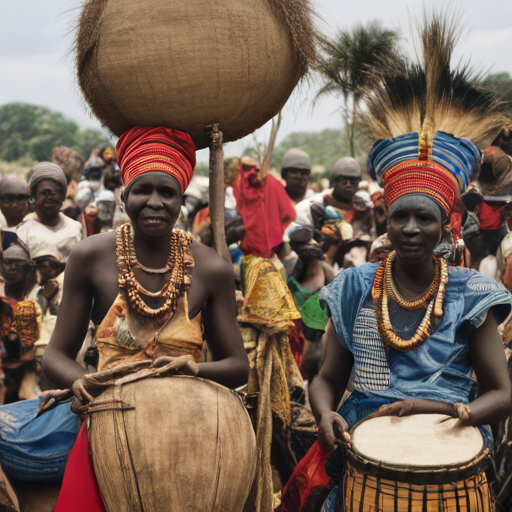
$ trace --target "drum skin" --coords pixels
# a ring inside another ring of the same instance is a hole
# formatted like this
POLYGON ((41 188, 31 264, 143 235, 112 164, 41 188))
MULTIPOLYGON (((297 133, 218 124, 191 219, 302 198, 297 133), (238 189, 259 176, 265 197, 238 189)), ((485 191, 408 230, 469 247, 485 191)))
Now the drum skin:
POLYGON ((89 443, 92 451, 96 476, 108 512, 207 512, 242 511, 254 477, 256 458, 256 445, 254 432, 248 415, 242 402, 234 392, 213 382, 192 377, 167 377, 145 379, 118 387, 110 387, 95 401, 124 403, 135 407, 127 410, 113 409, 91 413, 87 419, 89 443))
POLYGON ((374 418, 361 422, 353 429, 352 436, 353 449, 365 458, 392 465, 424 468, 425 467, 463 465, 468 463, 479 455, 484 447, 484 441, 481 433, 477 428, 470 426, 465 426, 455 419, 441 414, 422 414, 403 417, 386 416, 374 418))

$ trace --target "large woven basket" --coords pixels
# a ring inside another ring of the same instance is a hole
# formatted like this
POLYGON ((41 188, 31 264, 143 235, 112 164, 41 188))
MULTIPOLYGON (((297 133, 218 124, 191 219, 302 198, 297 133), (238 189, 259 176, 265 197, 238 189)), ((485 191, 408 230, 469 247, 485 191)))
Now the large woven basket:
POLYGON ((165 126, 190 133, 198 149, 208 146, 205 127, 219 122, 225 141, 235 140, 248 134, 264 124, 281 110, 314 56, 314 30, 307 0, 88 0, 81 15, 77 39, 77 69, 79 85, 94 114, 117 136, 134 126, 165 126))
POLYGON ((88 437, 92 452, 96 476, 108 512, 242 512, 254 476, 256 460, 256 443, 253 428, 247 412, 239 397, 232 391, 211 381, 190 377, 166 377, 147 379, 109 388, 95 400, 96 411, 89 414, 87 421, 88 437))

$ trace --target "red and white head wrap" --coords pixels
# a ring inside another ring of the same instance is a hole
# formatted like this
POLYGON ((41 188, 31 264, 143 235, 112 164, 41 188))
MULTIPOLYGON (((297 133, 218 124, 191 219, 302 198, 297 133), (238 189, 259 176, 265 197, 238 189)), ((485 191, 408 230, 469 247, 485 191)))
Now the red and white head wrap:
POLYGON ((167 173, 179 182, 182 193, 188 186, 196 166, 196 149, 191 137, 186 133, 176 130, 160 127, 154 128, 134 127, 122 135, 117 144, 117 157, 120 168, 121 178, 125 188, 137 178, 149 172, 159 171, 167 173))

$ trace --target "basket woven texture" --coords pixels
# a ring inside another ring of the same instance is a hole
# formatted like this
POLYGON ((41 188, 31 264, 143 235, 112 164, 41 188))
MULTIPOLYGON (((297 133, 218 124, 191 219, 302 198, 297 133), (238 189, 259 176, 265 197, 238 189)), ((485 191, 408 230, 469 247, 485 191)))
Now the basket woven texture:
POLYGON ((315 34, 308 0, 188 0, 87 0, 79 21, 76 43, 78 81, 83 94, 92 111, 108 129, 118 136, 134 126, 163 126, 188 132, 200 150, 209 144, 204 132, 207 126, 218 122, 226 141, 236 140, 259 128, 280 111, 315 57, 315 34))

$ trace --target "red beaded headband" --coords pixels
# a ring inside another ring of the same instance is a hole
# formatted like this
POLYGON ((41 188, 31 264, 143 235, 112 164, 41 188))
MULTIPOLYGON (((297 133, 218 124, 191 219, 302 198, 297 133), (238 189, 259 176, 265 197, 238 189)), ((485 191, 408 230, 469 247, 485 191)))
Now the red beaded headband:
POLYGON ((386 170, 383 175, 384 180, 385 196, 386 204, 389 208, 394 201, 407 194, 423 194, 431 197, 439 203, 449 218, 458 192, 458 185, 453 175, 440 165, 432 161, 409 160, 398 163, 386 170))

